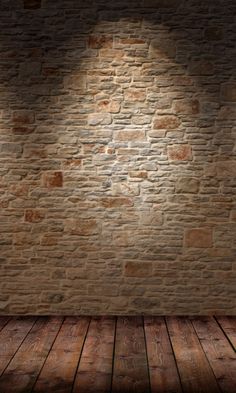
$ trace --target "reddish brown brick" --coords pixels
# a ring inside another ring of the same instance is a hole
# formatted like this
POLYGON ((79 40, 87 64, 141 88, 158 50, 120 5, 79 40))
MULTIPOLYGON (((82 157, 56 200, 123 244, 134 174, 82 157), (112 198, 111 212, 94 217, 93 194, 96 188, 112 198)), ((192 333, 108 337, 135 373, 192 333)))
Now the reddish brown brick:
POLYGON ((63 187, 63 173, 60 171, 56 171, 54 172, 47 172, 42 175, 42 178, 43 186, 49 188, 63 187))
POLYGON ((168 146, 168 156, 169 160, 174 161, 185 161, 192 160, 192 155, 191 146, 187 144, 180 144, 176 145, 168 146))
POLYGON ((187 229, 185 232, 184 244, 186 247, 190 247, 203 248, 212 247, 213 241, 212 229, 208 228, 195 228, 193 229, 187 229))

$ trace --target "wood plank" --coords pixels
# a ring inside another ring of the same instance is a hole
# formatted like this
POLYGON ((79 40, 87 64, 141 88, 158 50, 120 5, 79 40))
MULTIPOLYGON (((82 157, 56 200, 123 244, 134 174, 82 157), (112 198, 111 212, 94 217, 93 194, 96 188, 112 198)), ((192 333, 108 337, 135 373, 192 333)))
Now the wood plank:
POLYGON ((74 386, 73 393, 108 393, 111 389, 112 371, 113 351, 114 345, 115 327, 116 323, 115 318, 109 317, 101 317, 99 318, 93 318, 91 322, 83 350, 74 386))
POLYGON ((77 367, 84 341, 87 331, 90 319, 86 317, 76 318, 67 317, 63 324, 51 350, 34 387, 33 392, 42 393, 48 392, 61 393, 70 393, 71 391, 77 367))
POLYGON ((190 320, 188 318, 180 317, 167 317, 167 325, 179 371, 180 376, 183 389, 184 392, 189 393, 219 393, 220 391, 214 375, 192 325, 190 320))
POLYGON ((46 358, 53 342, 62 324, 62 318, 44 317, 40 317, 36 322, 32 329, 26 337, 24 341, 8 366, 0 378, 0 391, 10 393, 28 393, 30 392, 46 358))
POLYGON ((114 368, 113 372, 112 393, 118 393, 122 392, 129 393, 146 393, 150 392, 150 385, 147 361, 145 339, 143 325, 143 321, 141 317, 118 317, 117 324, 115 346, 114 368))
POLYGON ((229 393, 236 393, 236 355, 233 349, 222 331, 213 317, 205 317, 203 318, 192 318, 192 322, 196 331, 202 346, 207 356, 213 370, 222 392, 229 393))
POLYGON ((0 333, 0 375, 2 374, 10 361, 16 352, 28 333, 34 325, 36 318, 31 318, 20 317, 16 318, 12 318, 2 329, 0 333))
POLYGON ((235 352, 236 350, 236 317, 230 316, 224 316, 220 317, 216 317, 217 320, 225 334, 228 338, 234 348, 235 352))
POLYGON ((178 373, 174 356, 168 334, 164 318, 160 317, 145 317, 144 322, 147 346, 147 351, 149 368, 151 387, 152 393, 168 393, 173 392, 178 393, 182 392, 181 386, 178 373))
POLYGON ((0 332, 10 320, 12 318, 8 317, 0 317, 0 332))

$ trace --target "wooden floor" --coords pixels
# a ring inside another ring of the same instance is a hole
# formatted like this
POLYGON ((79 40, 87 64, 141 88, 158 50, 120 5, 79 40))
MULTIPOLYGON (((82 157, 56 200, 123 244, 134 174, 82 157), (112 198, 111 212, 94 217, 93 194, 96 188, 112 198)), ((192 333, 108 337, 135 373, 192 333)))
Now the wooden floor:
POLYGON ((0 393, 26 392, 95 393, 109 392, 122 393, 134 392, 141 393, 169 393, 192 392, 211 393, 215 392, 236 393, 236 317, 205 317, 201 318, 183 317, 113 317, 92 318, 86 317, 24 317, 16 318, 0 317, 0 393))

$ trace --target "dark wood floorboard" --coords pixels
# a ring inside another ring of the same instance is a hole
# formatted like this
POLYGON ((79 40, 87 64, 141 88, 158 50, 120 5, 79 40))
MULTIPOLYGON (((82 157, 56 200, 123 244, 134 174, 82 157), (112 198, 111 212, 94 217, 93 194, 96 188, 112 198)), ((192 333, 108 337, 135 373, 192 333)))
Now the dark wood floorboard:
POLYGON ((177 363, 184 392, 189 393, 220 393, 220 391, 212 370, 192 325, 190 320, 188 318, 180 317, 167 317, 167 324, 173 348, 177 363))
POLYGON ((113 354, 115 331, 115 327, 116 323, 115 318, 104 318, 93 318, 91 322, 82 354, 74 386, 73 393, 92 393, 96 392, 103 393, 109 393, 111 389, 111 380, 112 370, 113 354))
POLYGON ((113 376, 112 391, 113 393, 124 392, 147 393, 150 391, 149 377, 146 350, 145 338, 144 334, 143 321, 142 317, 135 317, 131 318, 125 317, 118 317, 117 323, 115 344, 114 365, 113 376))
POLYGON ((228 341, 224 334, 216 322, 213 317, 207 317, 203 318, 193 318, 193 324, 200 341, 212 367, 214 373, 222 392, 225 393, 236 393, 236 355, 232 347, 230 346, 228 341))
POLYGON ((21 392, 30 393, 35 381, 48 354, 52 344, 59 330, 62 323, 62 318, 40 317, 42 318, 38 318, 31 331, 27 335, 17 352, 10 363, 5 370, 0 379, 0 392, 13 393, 21 392))
POLYGON ((77 318, 73 318, 67 317, 64 322, 59 332, 37 380, 33 389, 33 392, 42 393, 46 392, 63 393, 70 393, 71 390, 83 345, 89 324, 90 319, 85 317, 77 318))
POLYGON ((236 317, 133 317, 38 317, 0 317, 0 393, 193 393, 236 393, 236 317))
POLYGON ((235 351, 236 351, 236 319, 235 317, 223 316, 221 317, 217 317, 216 319, 219 324, 224 332, 228 339, 231 343, 235 351))
POLYGON ((152 393, 167 393, 171 392, 180 393, 182 392, 180 381, 174 355, 172 349, 166 325, 164 317, 145 317, 145 332, 146 336, 148 360, 150 377, 151 387, 152 393))

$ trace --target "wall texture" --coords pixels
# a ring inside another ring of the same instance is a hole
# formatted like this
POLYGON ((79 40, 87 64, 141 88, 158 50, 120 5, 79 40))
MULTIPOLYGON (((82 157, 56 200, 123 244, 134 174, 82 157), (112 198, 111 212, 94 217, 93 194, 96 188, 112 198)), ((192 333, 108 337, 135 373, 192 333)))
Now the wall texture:
POLYGON ((234 0, 125 0, 117 1, 41 0, 2 0, 0 16, 0 208, 0 314, 213 314, 236 314, 236 130, 236 81, 235 22, 236 5, 234 0))

